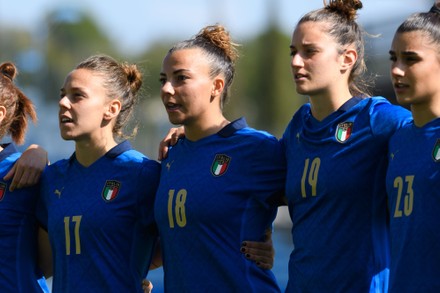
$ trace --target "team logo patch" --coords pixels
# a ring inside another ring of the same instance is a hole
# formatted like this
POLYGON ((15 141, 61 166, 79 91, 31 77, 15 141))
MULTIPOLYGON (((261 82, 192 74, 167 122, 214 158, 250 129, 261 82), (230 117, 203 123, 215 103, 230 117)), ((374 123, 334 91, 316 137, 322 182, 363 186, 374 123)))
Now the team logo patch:
POLYGON ((117 181, 113 180, 107 180, 103 190, 102 193, 102 199, 103 197, 104 201, 109 202, 115 199, 117 196, 121 187, 121 183, 117 181))
POLYGON ((339 123, 336 130, 335 136, 338 141, 342 143, 346 142, 348 140, 352 133, 353 126, 353 122, 342 122, 344 123, 339 123))
POLYGON ((432 153, 432 157, 435 162, 439 162, 440 160, 440 139, 437 139, 437 140, 433 149, 432 153))
POLYGON ((3 200, 6 190, 7 186, 5 183, 1 182, 0 183, 0 201, 3 200))
POLYGON ((228 156, 223 154, 216 154, 215 158, 211 167, 211 172, 215 177, 223 175, 226 172, 231 160, 232 159, 228 156))

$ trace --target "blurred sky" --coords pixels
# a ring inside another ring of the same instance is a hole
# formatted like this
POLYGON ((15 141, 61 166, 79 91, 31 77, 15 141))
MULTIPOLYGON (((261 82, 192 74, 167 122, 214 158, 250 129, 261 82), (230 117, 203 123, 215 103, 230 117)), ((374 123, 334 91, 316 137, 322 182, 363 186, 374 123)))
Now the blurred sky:
MULTIPOLYGON (((96 20, 98 24, 123 53, 136 54, 153 42, 162 38, 174 40, 190 37, 199 31, 203 26, 218 22, 224 24, 230 31, 233 37, 239 42, 257 35, 268 23, 268 10, 273 9, 277 14, 277 21, 282 30, 290 34, 300 16, 309 11, 323 6, 323 0, 188 0, 184 1, 178 0, 0 0, 0 29, 6 26, 21 27, 31 30, 38 30, 48 12, 56 8, 79 8, 87 10, 96 20)), ((370 24, 380 20, 398 17, 402 19, 413 12, 423 11, 430 7, 431 1, 427 0, 363 0, 364 8, 359 11, 359 23, 364 24, 370 24)))
MULTIPOLYGON (((22 28, 30 31, 35 38, 41 37, 46 30, 44 18, 52 11, 61 9, 64 13, 57 14, 68 21, 70 17, 75 17, 75 13, 68 12, 77 10, 86 11, 94 18, 100 28, 114 43, 119 50, 121 57, 141 53, 153 43, 160 40, 174 42, 191 37, 207 24, 222 23, 227 27, 236 42, 242 43, 253 38, 262 32, 268 23, 268 11, 272 10, 275 14, 278 25, 287 35, 291 34, 299 18, 311 10, 323 7, 323 0, 157 0, 0 0, 0 33, 7 28, 22 28)), ((370 52, 369 57, 385 56, 387 58, 392 35, 400 22, 411 13, 429 10, 434 0, 363 0, 364 7, 359 12, 359 21, 371 34, 381 34, 380 38, 375 38, 374 51, 370 52)), ((70 156, 74 145, 52 134, 58 132, 57 115, 57 104, 47 105, 37 99, 38 95, 30 91, 27 95, 32 96, 39 110, 39 122, 37 126, 30 125, 28 140, 41 145, 49 151, 49 159, 53 161, 70 156)), ((142 151, 151 158, 156 158, 156 145, 152 142, 150 147, 142 151)), ((159 141, 161 137, 151 141, 159 141)))

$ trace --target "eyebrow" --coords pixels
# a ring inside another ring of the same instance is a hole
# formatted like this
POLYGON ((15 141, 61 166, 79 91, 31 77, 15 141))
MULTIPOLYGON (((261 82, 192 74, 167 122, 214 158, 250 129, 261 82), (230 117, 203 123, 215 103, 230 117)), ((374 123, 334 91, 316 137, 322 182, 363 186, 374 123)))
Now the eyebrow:
MULTIPOLYGON (((190 72, 190 70, 188 69, 178 69, 172 72, 173 74, 173 75, 183 72, 190 72)), ((160 72, 160 76, 166 76, 166 73, 162 72, 160 72)))
MULTIPOLYGON (((418 55, 418 53, 413 51, 404 51, 400 54, 406 56, 418 55)), ((391 55, 396 55, 396 52, 392 50, 390 50, 389 53, 391 55)))

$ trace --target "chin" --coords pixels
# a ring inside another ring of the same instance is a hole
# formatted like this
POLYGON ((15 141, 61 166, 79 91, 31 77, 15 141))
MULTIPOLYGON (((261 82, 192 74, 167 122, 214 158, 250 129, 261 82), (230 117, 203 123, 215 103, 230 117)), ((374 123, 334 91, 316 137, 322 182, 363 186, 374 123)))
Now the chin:
POLYGON ((296 92, 301 95, 308 95, 309 93, 309 91, 305 89, 300 87, 301 86, 296 86, 296 92))
POLYGON ((404 106, 408 106, 412 104, 414 100, 412 98, 404 97, 399 97, 397 94, 396 96, 396 101, 397 101, 399 105, 404 106))
POLYGON ((179 125, 183 124, 183 119, 182 119, 175 117, 169 115, 169 122, 174 125, 179 125))
POLYGON ((60 134, 62 139, 68 141, 75 139, 72 137, 72 136, 65 133, 62 133, 60 134))

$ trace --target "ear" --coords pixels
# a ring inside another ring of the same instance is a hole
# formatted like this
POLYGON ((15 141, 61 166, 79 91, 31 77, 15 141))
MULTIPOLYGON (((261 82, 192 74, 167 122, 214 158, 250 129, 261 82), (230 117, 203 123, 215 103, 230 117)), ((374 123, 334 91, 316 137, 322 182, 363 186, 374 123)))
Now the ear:
POLYGON ((221 95, 224 89, 225 83, 225 82, 224 78, 219 75, 220 76, 218 76, 214 78, 211 93, 211 97, 216 97, 221 95))
POLYGON ((341 71, 342 70, 347 70, 353 67, 357 60, 358 56, 357 52, 354 48, 350 47, 345 50, 345 51, 342 55, 341 71))
POLYGON ((122 104, 120 100, 118 99, 112 99, 114 100, 110 101, 106 107, 107 108, 105 112, 104 113, 104 117, 103 115, 104 120, 110 120, 114 118, 118 115, 121 110, 122 104))
POLYGON ((6 114, 7 112, 5 107, 4 106, 0 106, 0 123, 3 121, 6 116, 6 114))

